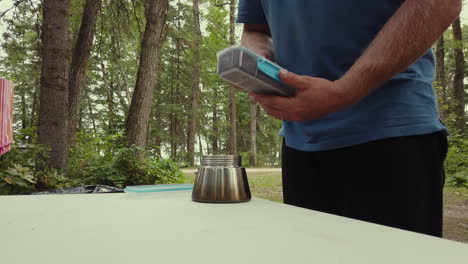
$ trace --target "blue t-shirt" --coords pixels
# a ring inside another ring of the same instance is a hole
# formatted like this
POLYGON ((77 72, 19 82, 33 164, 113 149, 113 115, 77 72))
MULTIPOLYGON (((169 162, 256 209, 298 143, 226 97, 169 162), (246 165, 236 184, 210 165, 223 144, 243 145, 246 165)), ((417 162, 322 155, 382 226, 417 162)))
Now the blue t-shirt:
MULTIPOLYGON (((272 35, 275 57, 278 64, 297 74, 323 78, 333 81, 342 77, 361 55, 384 25, 397 10, 404 0, 247 0, 240 0, 237 23, 268 24, 272 35)), ((388 81, 357 104, 335 113, 313 120, 302 122, 284 122, 280 135, 285 137, 287 146, 304 151, 319 151, 340 148, 391 137, 425 134, 445 129, 438 116, 436 97, 432 84, 434 76, 434 60, 432 52, 428 52, 406 70, 388 81)))

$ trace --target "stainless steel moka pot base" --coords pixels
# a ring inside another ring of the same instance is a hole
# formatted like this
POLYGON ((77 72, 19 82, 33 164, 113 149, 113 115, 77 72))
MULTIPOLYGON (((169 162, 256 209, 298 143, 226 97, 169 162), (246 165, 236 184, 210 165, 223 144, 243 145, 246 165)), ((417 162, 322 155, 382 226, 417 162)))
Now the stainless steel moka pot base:
POLYGON ((192 194, 192 200, 197 202, 216 203, 235 203, 246 202, 251 199, 251 195, 245 168, 241 167, 241 157, 236 155, 211 155, 207 156, 202 156, 201 165, 198 171, 195 181, 192 194))

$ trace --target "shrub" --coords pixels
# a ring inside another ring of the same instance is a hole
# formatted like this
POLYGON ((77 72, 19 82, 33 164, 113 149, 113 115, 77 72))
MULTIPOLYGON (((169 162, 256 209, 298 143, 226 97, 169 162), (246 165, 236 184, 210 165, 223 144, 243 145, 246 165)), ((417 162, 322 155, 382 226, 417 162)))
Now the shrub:
POLYGON ((183 175, 176 163, 170 160, 151 157, 150 153, 147 153, 135 147, 126 147, 122 136, 118 135, 108 136, 104 138, 91 138, 81 134, 78 139, 77 143, 72 152, 69 175, 73 178, 80 179, 86 184, 102 184, 120 187, 128 185, 174 183, 183 182, 183 175))
POLYGON ((16 163, 13 167, 0 171, 0 194, 13 194, 30 191, 34 189, 36 182, 36 180, 33 174, 29 168, 23 167, 16 163))
POLYGON ((468 187, 468 139, 458 136, 449 136, 449 147, 445 163, 446 173, 446 183, 448 186, 461 187, 468 187))
MULTIPOLYGON (((85 133, 79 133, 76 142, 70 151, 69 166, 66 174, 56 170, 46 169, 43 162, 46 158, 47 148, 33 143, 27 146, 21 146, 15 145, 12 151, 0 157, 0 194, 14 194, 30 192, 51 190, 76 186, 100 184, 122 187, 129 185, 175 183, 183 182, 183 175, 176 163, 171 160, 151 157, 151 155, 136 148, 125 146, 125 138, 120 134, 99 137, 95 137, 85 133)), ((21 134, 16 138, 21 143, 21 134)))

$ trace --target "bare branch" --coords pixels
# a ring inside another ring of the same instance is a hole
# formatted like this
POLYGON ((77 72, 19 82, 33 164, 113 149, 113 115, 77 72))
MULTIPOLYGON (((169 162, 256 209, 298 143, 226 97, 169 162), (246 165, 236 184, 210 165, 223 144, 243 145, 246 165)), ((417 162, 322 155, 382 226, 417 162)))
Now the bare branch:
POLYGON ((134 16, 137 22, 139 33, 139 37, 140 41, 142 38, 141 36, 143 35, 143 31, 142 31, 140 23, 141 23, 136 11, 136 8, 135 3, 133 0, 132 3, 134 16))
POLYGON ((0 14, 0 20, 10 11, 15 8, 23 2, 27 1, 25 0, 17 0, 13 5, 13 6, 0 14))
POLYGON ((219 7, 224 7, 226 5, 230 5, 230 2, 226 2, 222 3, 215 3, 214 6, 219 7))

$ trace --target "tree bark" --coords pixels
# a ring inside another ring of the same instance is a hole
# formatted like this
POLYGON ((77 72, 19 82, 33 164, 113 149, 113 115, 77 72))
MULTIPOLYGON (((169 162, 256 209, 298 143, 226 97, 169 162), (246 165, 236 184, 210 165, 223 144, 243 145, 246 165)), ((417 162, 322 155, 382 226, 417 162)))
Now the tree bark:
POLYGON ((101 58, 100 66, 102 74, 102 78, 106 92, 106 100, 108 109, 107 114, 107 129, 106 129, 108 134, 113 134, 116 132, 115 121, 115 117, 116 113, 114 106, 115 106, 114 101, 114 96, 115 86, 116 86, 113 82, 109 83, 109 75, 103 60, 102 55, 101 58))
POLYGON ((129 111, 126 127, 127 144, 130 146, 134 145, 144 149, 146 145, 148 129, 149 115, 150 115, 154 91, 157 80, 157 70, 160 53, 159 53, 163 40, 163 34, 168 8, 168 0, 147 0, 145 4, 145 9, 146 25, 141 47, 140 61, 135 89, 129 111))
MULTIPOLYGON (((38 112, 37 108, 38 102, 38 90, 40 89, 40 78, 38 78, 39 80, 36 80, 34 91, 32 95, 33 99, 32 105, 31 108, 30 125, 33 126, 37 126, 38 124, 36 118, 37 112, 38 112)), ((29 136, 28 139, 28 143, 32 143, 32 137, 29 136)))
MULTIPOLYGON (((171 90, 171 101, 173 105, 180 105, 181 65, 181 55, 183 47, 177 36, 173 36, 173 39, 176 50, 176 54, 172 58, 172 65, 175 65, 175 71, 171 72, 172 81, 171 90)), ((171 133, 170 135, 171 141, 170 145, 171 149, 171 159, 175 160, 179 158, 177 156, 179 147, 179 110, 173 109, 170 112, 171 120, 170 129, 171 133)), ((178 0, 177 4, 176 29, 177 34, 180 34, 181 30, 181 20, 183 17, 181 13, 182 6, 180 0, 178 0)))
POLYGON ((91 121, 93 129, 94 136, 95 135, 97 135, 97 130, 96 119, 95 115, 93 111, 94 108, 92 104, 92 101, 89 95, 89 90, 87 93, 87 102, 89 114, 91 121))
POLYGON ((26 101, 25 90, 23 89, 18 89, 20 94, 21 100, 21 127, 22 129, 26 129, 28 127, 27 112, 27 105, 26 101))
MULTIPOLYGON (((39 94, 41 83, 41 76, 39 75, 36 79, 35 77, 34 91, 32 96, 33 98, 32 106, 31 110, 30 123, 31 126, 36 126, 38 129, 38 118, 37 118, 39 110, 39 94)), ((40 70, 42 66, 42 60, 41 55, 42 45, 40 37, 41 35, 41 31, 40 12, 36 12, 35 33, 37 34, 36 49, 38 55, 35 63, 36 65, 35 69, 40 70)), ((32 143, 33 137, 29 136, 28 143, 32 143)))
MULTIPOLYGON (((153 108, 152 114, 154 121, 152 127, 152 129, 157 131, 158 132, 154 133, 153 144, 153 149, 154 157, 158 157, 159 159, 162 155, 161 150, 162 141, 161 134, 163 130, 162 125, 161 112, 155 111, 153 108)), ((154 102, 156 105, 160 105, 160 101, 158 97, 154 102)), ((158 90, 159 88, 159 84, 156 89, 158 90)))
MULTIPOLYGON (((113 72, 109 70, 109 82, 112 87, 109 87, 109 89, 113 89, 115 86, 115 91, 119 100, 121 107, 124 113, 125 121, 128 116, 129 104, 131 101, 131 95, 128 88, 128 85, 120 83, 120 82, 113 72)), ((113 29, 111 35, 111 51, 110 58, 111 64, 115 65, 119 65, 119 58, 121 57, 118 46, 116 42, 115 29, 113 29)))
MULTIPOLYGON (((169 114, 170 124, 169 124, 170 146, 170 155, 171 159, 175 159, 177 149, 176 134, 176 123, 177 123, 175 111, 171 110, 169 114)), ((170 98, 171 104, 176 104, 175 93, 175 82, 173 81, 171 82, 170 93, 170 98)), ((178 78, 175 78, 174 70, 171 70, 171 75, 170 79, 173 80, 175 79, 178 84, 178 78)), ((171 56, 171 65, 174 65, 176 62, 176 58, 175 56, 171 56)), ((179 56, 179 52, 177 48, 177 52, 176 56, 179 56)))
POLYGON ((443 34, 436 44, 435 50, 436 60, 436 84, 438 87, 439 103, 440 115, 443 120, 447 117, 447 87, 445 73, 445 42, 443 34))
POLYGON ((200 62, 201 58, 200 53, 200 47, 202 36, 200 25, 199 0, 193 0, 192 10, 194 21, 194 31, 193 54, 194 54, 192 82, 191 108, 190 125, 188 136, 187 149, 187 158, 190 165, 193 166, 194 164, 194 160, 195 138, 197 130, 198 116, 199 103, 200 93, 200 81, 201 67, 200 62))
MULTIPOLYGON (((219 154, 218 133, 219 133, 218 124, 218 112, 217 105, 215 102, 213 106, 212 127, 211 140, 212 150, 212 154, 217 155, 215 154, 219 154)), ((217 98, 217 94, 216 91, 214 95, 216 99, 217 98)))
POLYGON ((68 144, 71 145, 75 137, 76 133, 79 110, 83 92, 83 87, 85 84, 85 78, 88 62, 91 54, 94 37, 96 30, 96 26, 101 0, 86 0, 85 4, 79 33, 74 48, 70 72, 69 89, 68 124, 68 144))
POLYGON ((202 140, 201 132, 200 134, 199 132, 198 137, 199 148, 200 156, 200 161, 204 154, 202 140))
POLYGON ((250 102, 250 111, 251 109, 250 118, 250 166, 256 167, 257 165, 257 146, 256 142, 257 128, 257 103, 255 102, 250 102))
MULTIPOLYGON (((237 121, 237 112, 235 92, 235 88, 232 86, 230 86, 229 93, 230 118, 230 135, 229 139, 230 144, 229 148, 229 152, 232 156, 237 154, 237 129, 236 125, 237 121)), ((230 20, 229 41, 230 45, 235 45, 235 18, 236 0, 230 0, 230 20)))
POLYGON ((47 167, 65 170, 67 168, 68 156, 67 138, 68 126, 68 89, 69 67, 68 39, 69 25, 69 14, 70 0, 44 0, 43 5, 42 50, 41 83, 38 134, 38 143, 50 146, 51 148, 50 154, 45 163, 47 167))
POLYGON ((464 76, 465 61, 464 58, 463 49, 462 34, 460 22, 460 18, 457 18, 452 25, 453 33, 453 37, 455 41, 455 47, 454 51, 455 55, 455 71, 453 87, 454 87, 455 110, 456 116, 456 126, 463 134, 466 125, 465 116, 465 109, 464 76))

